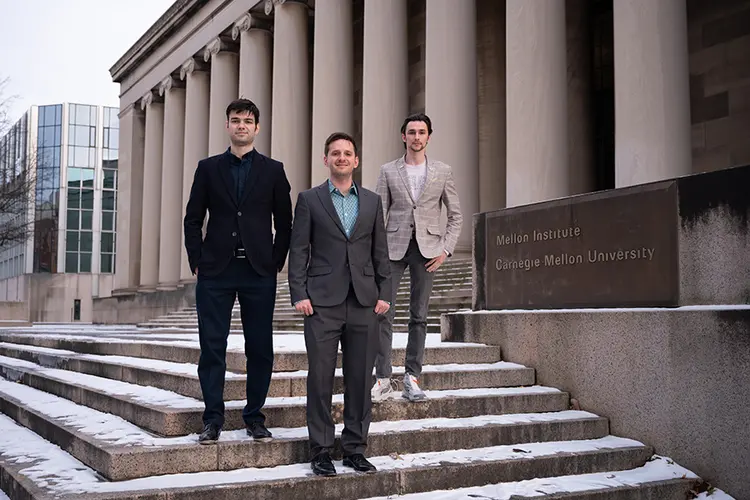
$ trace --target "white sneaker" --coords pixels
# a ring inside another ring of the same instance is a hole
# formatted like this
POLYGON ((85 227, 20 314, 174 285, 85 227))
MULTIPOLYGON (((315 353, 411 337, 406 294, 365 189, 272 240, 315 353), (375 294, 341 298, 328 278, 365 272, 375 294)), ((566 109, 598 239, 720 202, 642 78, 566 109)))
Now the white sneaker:
POLYGON ((426 395, 423 390, 419 387, 417 378, 407 372, 404 376, 404 388, 402 392, 402 397, 410 401, 415 401, 425 399, 426 395))
POLYGON ((378 378, 372 388, 371 393, 371 399, 374 401, 381 401, 389 398, 394 395, 394 391, 391 380, 390 378, 378 378))

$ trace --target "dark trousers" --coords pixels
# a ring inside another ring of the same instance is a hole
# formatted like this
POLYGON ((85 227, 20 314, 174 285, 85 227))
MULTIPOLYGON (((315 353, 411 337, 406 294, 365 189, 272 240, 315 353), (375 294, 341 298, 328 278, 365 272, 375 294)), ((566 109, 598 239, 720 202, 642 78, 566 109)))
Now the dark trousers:
POLYGON ((365 452, 371 416, 371 399, 370 395, 374 357, 377 347, 377 317, 373 306, 361 306, 357 300, 352 288, 344 303, 331 307, 313 306, 315 312, 304 320, 304 332, 308 361, 307 394, 307 418, 311 459, 323 452, 332 452, 335 439, 335 429, 331 408, 339 342, 341 343, 344 384, 344 429, 341 435, 341 446, 344 456, 365 452))
POLYGON ((379 336, 379 347, 375 362, 376 378, 390 378, 392 374, 392 326, 396 311, 398 289, 405 270, 408 266, 410 275, 410 298, 408 332, 408 338, 405 359, 405 372, 417 377, 421 374, 424 356, 427 319, 430 298, 433 286, 435 273, 428 272, 425 265, 430 259, 425 258, 421 253, 416 241, 413 237, 402 260, 395 261, 391 260, 392 306, 380 321, 379 336))
POLYGON ((225 409, 223 397, 226 368, 226 351, 233 306, 237 297, 240 304, 245 346, 247 375, 246 394, 247 402, 243 412, 243 418, 246 424, 265 421, 265 417, 261 411, 267 396, 273 368, 273 315, 276 291, 276 276, 260 276, 246 259, 233 258, 225 270, 215 277, 202 277, 199 270, 196 288, 196 306, 198 317, 200 346, 201 352, 198 367, 198 373, 205 406, 203 417, 204 424, 213 423, 223 426, 225 409))

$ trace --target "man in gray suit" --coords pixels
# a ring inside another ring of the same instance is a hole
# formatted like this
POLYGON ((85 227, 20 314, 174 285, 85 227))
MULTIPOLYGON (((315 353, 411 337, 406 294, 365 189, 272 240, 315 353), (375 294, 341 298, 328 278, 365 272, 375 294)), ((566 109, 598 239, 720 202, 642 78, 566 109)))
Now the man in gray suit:
POLYGON ((381 323, 380 334, 380 347, 376 360, 376 381, 371 392, 373 401, 385 399, 394 395, 391 379, 392 373, 392 325, 395 314, 395 300, 403 273, 408 265, 411 284, 408 333, 402 396, 411 401, 425 399, 425 394, 418 382, 423 362, 428 308, 435 272, 454 251, 461 229, 463 219, 451 167, 444 163, 427 158, 426 149, 433 129, 429 116, 420 113, 406 118, 400 131, 406 150, 405 155, 381 167, 376 189, 383 201, 391 269, 394 305, 381 323), (443 206, 447 208, 447 224, 445 231, 439 226, 443 206))
POLYGON ((291 299, 297 311, 304 314, 304 332, 309 368, 307 380, 307 418, 312 469, 316 475, 331 476, 337 474, 330 456, 334 443, 334 422, 331 415, 331 407, 338 348, 340 341, 343 354, 344 393, 344 428, 341 435, 341 446, 344 456, 343 465, 361 472, 375 472, 375 467, 364 458, 371 415, 370 383, 378 340, 378 316, 389 310, 391 298, 390 269, 381 200, 378 195, 355 184, 352 177, 353 170, 358 166, 357 146, 353 138, 343 133, 334 133, 326 140, 323 160, 329 171, 329 179, 322 184, 298 195, 292 232, 288 271, 291 299))

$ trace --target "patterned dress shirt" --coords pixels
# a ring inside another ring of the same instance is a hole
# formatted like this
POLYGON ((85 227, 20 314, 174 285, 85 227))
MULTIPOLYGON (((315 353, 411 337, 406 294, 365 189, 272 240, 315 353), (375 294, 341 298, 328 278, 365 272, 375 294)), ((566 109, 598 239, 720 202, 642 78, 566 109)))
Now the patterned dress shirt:
POLYGON ((351 236, 351 232, 356 222, 358 216, 359 208, 358 191, 356 185, 353 183, 347 196, 343 195, 332 183, 329 178, 328 183, 329 191, 331 195, 332 201, 344 229, 348 238, 351 236))

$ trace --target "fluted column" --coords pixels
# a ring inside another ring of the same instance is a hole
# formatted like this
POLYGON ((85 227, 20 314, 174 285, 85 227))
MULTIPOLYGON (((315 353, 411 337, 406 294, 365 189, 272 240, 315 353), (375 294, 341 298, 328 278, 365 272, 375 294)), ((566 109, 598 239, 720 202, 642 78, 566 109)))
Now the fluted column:
POLYGON ((240 45, 239 54, 239 97, 250 99, 258 106, 260 113, 260 130, 254 141, 255 148, 260 152, 266 155, 271 155, 272 104, 273 35, 270 30, 271 26, 270 22, 259 19, 248 13, 235 23, 232 32, 233 40, 238 41, 240 45))
POLYGON ((509 207, 531 203, 568 195, 570 192, 568 166, 566 37, 565 2, 558 0, 506 0, 507 58, 506 62, 507 116, 507 171, 506 202, 509 207))
POLYGON ((445 162, 452 166, 454 178, 464 220, 456 251, 471 252, 472 242, 472 216, 479 211, 478 118, 477 111, 476 0, 431 0, 426 3, 425 111, 432 121, 433 131, 428 148, 428 156, 445 162))
POLYGON ((138 102, 130 105, 119 113, 119 132, 117 218, 116 224, 117 232, 117 248, 113 295, 132 293, 136 291, 140 281, 141 232, 143 193, 145 118, 138 102))
POLYGON ((176 289, 180 279, 180 245, 182 230, 181 218, 182 210, 182 187, 185 129, 185 90, 181 82, 170 76, 160 84, 159 93, 164 99, 164 122, 162 168, 159 264, 159 284, 157 289, 164 290, 176 289))
POLYGON ((311 182, 313 186, 322 183, 329 175, 321 160, 325 140, 333 131, 341 131, 354 135, 354 108, 352 104, 354 91, 353 20, 351 0, 316 0, 315 9, 313 88, 312 142, 311 165, 311 182))
POLYGON ((362 131, 362 185, 367 188, 374 189, 381 165, 395 159, 405 153, 400 133, 400 127, 409 110, 408 77, 407 2, 400 0, 364 0, 363 92, 362 131))
MULTIPOLYGON (((185 115, 185 124, 183 154, 182 189, 180 211, 181 217, 184 217, 185 208, 188 201, 194 177, 195 170, 199 161, 208 156, 209 88, 209 75, 204 65, 194 58, 190 58, 181 66, 180 77, 185 83, 186 90, 185 115)), ((196 280, 190 269, 184 242, 184 231, 180 222, 180 237, 181 245, 180 249, 181 259, 180 282, 185 283, 196 280)))
POLYGON ((614 4, 615 121, 615 170, 616 188, 669 178, 692 173, 687 26, 686 0, 616 0, 614 4))
POLYGON ((226 129, 226 107, 234 100, 238 98, 239 59, 235 47, 222 38, 216 38, 205 47, 204 54, 204 61, 211 63, 210 85, 209 137, 208 135, 209 155, 219 154, 229 148, 229 141, 226 129))
MULTIPOLYGON (((299 192, 310 187, 310 94, 309 87, 308 10, 306 3, 290 0, 274 0, 273 108, 272 153, 274 158, 284 163, 287 176, 292 188, 291 196, 294 204, 299 192)), ((270 13, 267 2, 266 14, 270 13)))
POLYGON ((139 291, 154 291, 157 285, 159 274, 158 270, 160 239, 161 194, 162 174, 163 135, 164 121, 164 105, 151 90, 141 100, 141 107, 146 111, 143 189, 143 211, 141 237, 141 259, 139 291))

